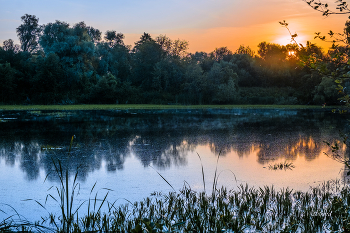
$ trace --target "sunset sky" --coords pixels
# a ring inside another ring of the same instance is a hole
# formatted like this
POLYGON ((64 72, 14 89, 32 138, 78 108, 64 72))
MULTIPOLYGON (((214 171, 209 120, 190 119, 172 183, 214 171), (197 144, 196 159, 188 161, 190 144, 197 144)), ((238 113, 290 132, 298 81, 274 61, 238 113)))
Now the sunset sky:
MULTIPOLYGON (((150 33, 154 38, 162 33, 172 39, 180 39, 189 41, 189 52, 203 51, 210 52, 219 47, 227 46, 230 50, 234 51, 241 45, 249 46, 256 51, 258 43, 264 41, 285 44, 290 42, 289 32, 277 22, 286 20, 292 33, 298 33, 297 42, 305 44, 309 40, 325 47, 329 46, 313 39, 315 32, 321 32, 325 34, 331 29, 336 32, 341 32, 349 15, 332 15, 324 18, 321 13, 314 10, 301 0, 159 0, 99 0, 57 0, 53 1, 43 0, 0 0, 0 45, 7 39, 12 39, 19 43, 16 33, 16 29, 21 23, 20 17, 25 14, 36 15, 39 19, 39 24, 45 24, 57 20, 64 21, 72 25, 81 21, 104 32, 111 29, 125 34, 125 43, 132 46, 144 32, 150 33)), ((333 1, 328 1, 333 5, 333 1)))

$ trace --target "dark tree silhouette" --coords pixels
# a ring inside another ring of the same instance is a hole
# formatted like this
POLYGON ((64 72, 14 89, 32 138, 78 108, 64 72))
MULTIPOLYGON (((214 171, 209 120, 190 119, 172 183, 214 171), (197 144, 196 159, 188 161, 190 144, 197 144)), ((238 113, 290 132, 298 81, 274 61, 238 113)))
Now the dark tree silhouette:
POLYGON ((111 47, 112 47, 117 44, 120 45, 124 45, 123 39, 126 37, 121 33, 116 33, 116 31, 112 30, 114 31, 107 31, 105 34, 105 35, 104 39, 108 41, 107 42, 110 46, 111 47))
POLYGON ((42 31, 42 27, 38 24, 39 20, 35 15, 31 15, 25 14, 25 15, 21 17, 22 23, 23 22, 16 30, 18 36, 21 43, 21 47, 22 51, 33 52, 38 48, 38 40, 42 31))
POLYGON ((3 43, 3 50, 7 51, 11 51, 11 52, 15 53, 19 52, 20 48, 19 45, 14 44, 14 41, 11 39, 7 39, 9 40, 5 40, 3 43))

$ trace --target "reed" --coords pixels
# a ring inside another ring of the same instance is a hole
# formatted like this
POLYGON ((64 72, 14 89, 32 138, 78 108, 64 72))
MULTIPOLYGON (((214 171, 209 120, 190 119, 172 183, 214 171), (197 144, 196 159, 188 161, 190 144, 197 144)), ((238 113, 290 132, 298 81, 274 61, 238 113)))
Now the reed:
MULTIPOLYGON (((101 214, 101 207, 107 202, 107 198, 110 190, 108 189, 103 199, 98 199, 98 192, 96 192, 95 197, 84 201, 75 205, 75 201, 80 189, 80 185, 77 181, 79 170, 79 166, 74 175, 73 181, 69 180, 70 175, 68 166, 74 138, 74 134, 71 138, 70 145, 68 151, 68 160, 66 169, 63 167, 61 161, 52 159, 52 163, 54 167, 54 174, 58 176, 59 180, 59 186, 51 186, 48 191, 53 190, 55 194, 48 193, 45 199, 45 203, 41 203, 35 200, 33 200, 48 212, 48 217, 42 217, 42 224, 48 223, 55 228, 50 228, 52 231, 66 233, 75 232, 82 227, 86 230, 95 231, 96 229, 101 230, 97 225, 104 217, 104 222, 106 222, 106 216, 101 214), (51 199, 58 204, 60 215, 57 217, 46 209, 45 205, 49 199, 51 199), (86 202, 87 204, 87 215, 81 218, 78 216, 79 211, 86 202)), ((94 184, 90 191, 90 196, 91 196, 97 183, 94 184)), ((49 172, 44 180, 46 180, 50 174, 49 172)), ((33 199, 27 199, 28 201, 33 199)))
MULTIPOLYGON (((156 193, 138 202, 117 206, 113 203, 108 202, 107 194, 102 200, 100 205, 95 204, 98 200, 97 195, 87 201, 90 209, 87 215, 79 217, 75 211, 65 209, 61 211, 62 216, 54 219, 55 224, 51 231, 56 232, 348 232, 350 225, 349 207, 350 199, 350 191, 349 186, 326 188, 332 186, 339 186, 340 182, 331 184, 327 184, 312 188, 309 192, 294 191, 289 189, 282 189, 278 191, 272 186, 267 186, 256 189, 245 184, 240 184, 236 190, 228 190, 224 187, 218 188, 208 194, 204 192, 197 192, 193 190, 186 184, 177 192, 173 191, 166 194, 156 193), (108 206, 107 211, 102 213, 101 208, 103 202, 108 206), (57 223, 55 219, 60 219, 65 222, 57 223), (67 217, 67 213, 72 215, 67 217)), ((17 226, 1 224, 0 233, 17 226)), ((67 207, 66 202, 59 208, 67 207)), ((31 230, 37 231, 36 227, 31 230)), ((16 230, 20 230, 19 225, 16 230)))
POLYGON ((286 161, 282 162, 284 163, 276 163, 272 165, 270 163, 268 167, 269 169, 270 170, 291 170, 296 167, 292 164, 294 163, 289 163, 286 161))

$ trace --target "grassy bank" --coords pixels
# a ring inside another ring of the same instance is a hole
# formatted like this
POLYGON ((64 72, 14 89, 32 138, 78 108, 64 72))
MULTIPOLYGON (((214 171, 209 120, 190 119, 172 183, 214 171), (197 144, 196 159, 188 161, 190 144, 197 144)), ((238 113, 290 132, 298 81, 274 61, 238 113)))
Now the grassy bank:
MULTIPOLYGON (((193 109, 319 109, 323 106, 307 105, 154 105, 140 104, 142 105, 134 104, 127 104, 125 105, 0 105, 0 110, 44 110, 116 110, 139 109, 193 109)), ((330 109, 334 107, 331 106, 325 106, 330 109)))

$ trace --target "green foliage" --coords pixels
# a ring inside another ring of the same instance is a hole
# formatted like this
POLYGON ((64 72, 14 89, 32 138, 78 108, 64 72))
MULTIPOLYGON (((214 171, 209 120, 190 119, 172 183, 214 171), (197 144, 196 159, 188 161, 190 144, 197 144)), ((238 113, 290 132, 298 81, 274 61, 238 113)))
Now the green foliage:
POLYGON ((261 58, 265 61, 269 62, 270 64, 271 65, 275 65, 273 64, 280 61, 284 61, 286 60, 288 51, 286 47, 278 44, 269 43, 265 42, 261 42, 258 46, 258 53, 261 58))
POLYGON ((179 92, 183 79, 184 74, 183 73, 182 67, 173 61, 169 59, 165 59, 158 62, 156 63, 154 68, 152 84, 152 89, 159 92, 166 92, 175 95, 179 92))
POLYGON ((56 104, 60 102, 65 93, 64 87, 68 85, 63 81, 65 80, 61 80, 64 75, 64 71, 61 66, 59 58, 55 53, 51 53, 45 58, 39 58, 38 63, 37 72, 33 79, 33 91, 39 95, 33 99, 35 102, 45 104, 56 104))
POLYGON ((118 81, 115 76, 114 76, 110 73, 100 78, 97 83, 92 89, 91 94, 91 98, 93 102, 100 103, 108 103, 106 104, 116 103, 117 99, 118 85, 118 81))
POLYGON ((135 43, 135 46, 133 50, 134 53, 132 57, 132 67, 133 65, 132 72, 132 84, 137 87, 141 87, 144 91, 151 90, 152 86, 152 75, 154 72, 156 63, 160 61, 162 56, 162 50, 161 46, 154 41, 149 34, 145 33, 141 37, 139 41, 135 43))
POLYGON ((316 104, 320 104, 327 103, 333 104, 337 102, 337 100, 339 97, 337 89, 337 86, 333 79, 325 77, 323 77, 321 82, 315 89, 315 94, 314 99, 313 99, 316 104))
POLYGON ((295 94, 295 90, 292 88, 275 88, 277 87, 270 88, 252 87, 250 88, 241 88, 240 91, 240 102, 248 104, 273 104, 288 105, 292 105, 297 103, 297 99, 293 95, 295 94))
POLYGON ((13 68, 11 67, 10 63, 1 64, 0 62, 0 84, 1 82, 0 91, 0 102, 5 103, 10 103, 13 101, 14 93, 16 89, 15 79, 17 71, 13 68))
POLYGON ((59 226, 55 227, 56 232, 243 232, 247 231, 256 232, 311 232, 338 231, 342 229, 346 233, 349 229, 348 215, 349 189, 345 186, 338 194, 332 190, 338 188, 329 183, 324 183, 321 187, 311 188, 309 192, 292 191, 287 188, 277 191, 272 187, 265 186, 257 189, 241 184, 234 190, 228 190, 224 188, 216 189, 210 194, 203 192, 195 192, 186 186, 178 192, 171 192, 167 194, 155 193, 141 201, 118 206, 108 202, 105 197, 103 201, 110 207, 106 213, 90 211, 88 215, 79 218, 68 228, 63 229, 59 226))
POLYGON ((114 31, 106 31, 105 35, 105 39, 111 48, 117 45, 124 45, 123 39, 126 37, 121 33, 116 33, 116 31, 112 30, 114 31))
MULTIPOLYGON (((249 103, 266 104, 318 104, 322 100, 335 102, 330 93, 321 88, 324 84, 320 75, 316 75, 314 70, 320 70, 329 76, 330 70, 341 67, 334 62, 330 63, 319 62, 325 57, 320 48, 310 42, 304 47, 294 43, 286 46, 265 42, 259 44, 258 56, 249 46, 240 46, 234 53, 226 47, 220 47, 209 53, 199 52, 188 54, 188 42, 180 39, 173 40, 163 35, 154 38, 145 32, 133 46, 124 45, 124 35, 113 30, 106 31, 101 41, 101 31, 81 22, 71 26, 67 22, 58 21, 39 26, 37 17, 33 15, 25 15, 21 18, 23 22, 17 29, 22 48, 10 39, 5 41, 0 51, 0 66, 5 67, 8 62, 11 70, 5 83, 6 89, 0 101, 6 104, 12 103, 21 104, 52 104, 99 103, 103 104, 122 103, 195 104, 245 104, 249 103), (285 90, 285 88, 291 89, 296 93, 286 95, 282 90, 279 95, 261 95, 260 91, 242 94, 240 90, 248 87, 285 90), (314 94, 311 90, 316 90, 314 94)), ((345 60, 344 48, 336 47, 328 54, 334 60, 345 60)), ((339 69, 332 76, 346 77, 348 70, 339 69)), ((345 91, 347 86, 345 81, 339 84, 345 91)), ((285 20, 281 25, 288 26, 285 20)), ((341 100, 347 101, 348 97, 341 100)))
POLYGON ((233 53, 226 47, 219 47, 221 48, 217 48, 211 53, 211 57, 212 55, 216 61, 222 61, 220 60, 229 61, 233 58, 232 57, 233 53))
POLYGON ((75 85, 84 74, 94 70, 92 63, 94 57, 95 47, 93 39, 89 34, 90 28, 86 26, 84 22, 79 23, 70 28, 68 23, 58 21, 45 25, 42 36, 39 41, 43 49, 46 54, 53 53, 57 54, 60 59, 60 63, 65 71, 65 78, 69 83, 69 85, 75 85))
POLYGON ((253 50, 248 46, 245 47, 244 45, 240 45, 240 46, 235 52, 235 54, 241 54, 248 55, 250 57, 254 57, 255 55, 255 51, 253 50))
POLYGON ((168 37, 164 35, 159 35, 156 39, 157 44, 159 44, 164 52, 166 56, 182 57, 186 56, 187 52, 186 51, 188 48, 188 42, 184 40, 180 40, 178 39, 174 41, 173 41, 168 37))
POLYGON ((228 84, 221 84, 218 86, 218 90, 214 99, 213 102, 218 103, 222 103, 226 104, 231 103, 231 104, 235 102, 239 94, 237 88, 236 81, 234 80, 237 80, 237 75, 233 75, 233 77, 230 77, 227 83, 228 84))
POLYGON ((14 53, 18 53, 20 49, 19 45, 15 45, 13 40, 11 39, 7 39, 9 40, 5 40, 3 43, 3 45, 2 50, 10 52, 13 54, 14 53))

